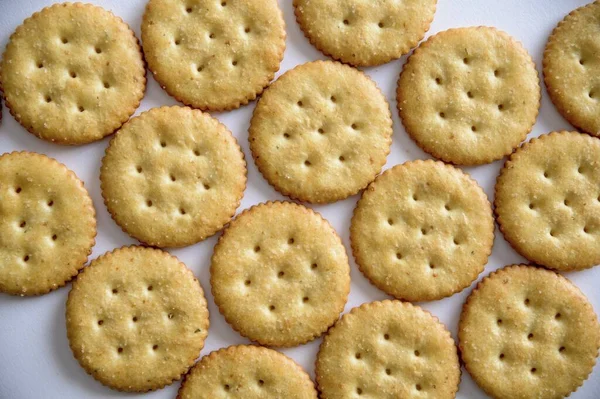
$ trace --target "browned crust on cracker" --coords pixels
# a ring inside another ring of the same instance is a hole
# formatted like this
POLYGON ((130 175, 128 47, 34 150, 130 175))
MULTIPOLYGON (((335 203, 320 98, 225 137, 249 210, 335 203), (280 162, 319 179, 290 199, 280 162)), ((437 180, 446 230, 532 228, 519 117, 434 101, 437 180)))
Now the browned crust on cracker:
MULTIPOLYGON (((500 157, 491 158, 478 162, 462 162, 458 163, 453 160, 438 153, 432 148, 426 148, 411 134, 411 127, 406 125, 403 111, 401 107, 401 95, 400 84, 403 73, 407 70, 406 67, 410 63, 413 56, 417 55, 426 48, 434 41, 439 39, 439 36, 447 32, 458 31, 468 29, 489 29, 494 31, 508 39, 515 47, 520 49, 527 57, 533 69, 537 70, 534 60, 525 48, 521 42, 517 40, 507 33, 494 27, 486 26, 477 26, 473 27, 451 28, 431 36, 423 42, 411 53, 402 69, 398 80, 396 93, 397 97, 397 108, 399 112, 401 122, 406 132, 417 146, 430 155, 447 163, 465 166, 475 166, 490 163, 496 160, 501 159, 505 156, 510 154, 510 151, 506 152, 500 157)), ((522 135, 521 142, 526 139, 527 135, 532 131, 538 116, 541 105, 541 89, 539 76, 537 76, 537 83, 539 91, 537 111, 535 116, 530 124, 530 128, 522 135)))
MULTIPOLYGON (((23 122, 19 114, 13 110, 5 94, 4 97, 7 109, 16 121, 30 133, 43 140, 62 145, 78 145, 87 144, 91 142, 100 140, 105 137, 110 135, 119 130, 124 123, 131 117, 139 106, 145 94, 147 85, 146 70, 146 65, 141 46, 139 40, 129 25, 121 18, 110 11, 98 6, 92 4, 79 2, 73 3, 66 2, 64 3, 58 3, 44 8, 36 12, 24 20, 15 30, 9 39, 9 44, 15 35, 20 31, 25 23, 30 20, 42 17, 42 13, 54 7, 73 7, 97 9, 110 14, 118 22, 122 23, 129 31, 135 40, 142 64, 143 68, 143 86, 142 91, 138 99, 137 104, 133 105, 128 112, 129 116, 125 119, 121 121, 121 125, 110 132, 106 132, 103 137, 100 137, 91 141, 85 140, 81 141, 73 140, 49 139, 41 137, 38 133, 33 130, 31 126, 26 126, 23 122)), ((0 63, 0 91, 3 92, 2 81, 2 73, 1 64, 5 54, 3 53, 0 63)))
MULTIPOLYGON (((320 368, 319 362, 321 349, 325 346, 325 342, 328 338, 330 333, 335 330, 335 329, 342 320, 352 317, 357 311, 362 310, 368 311, 370 309, 384 306, 390 303, 400 303, 402 306, 410 308, 417 308, 430 316, 433 320, 435 322, 441 326, 444 331, 448 341, 450 342, 455 349, 457 360, 459 362, 461 358, 457 346, 446 325, 439 320, 436 316, 427 310, 411 303, 393 299, 387 299, 380 301, 376 301, 364 303, 357 307, 352 308, 349 312, 343 315, 333 326, 329 328, 320 345, 316 356, 315 365, 315 375, 317 387, 319 391, 321 399, 328 399, 321 391, 319 387, 322 376, 318 372, 320 368)), ((459 373, 454 397, 458 391, 462 377, 462 370, 459 363, 458 369, 459 373)))
MULTIPOLYGON (((327 220, 319 213, 303 205, 294 202, 275 200, 254 205, 238 214, 223 231, 216 244, 211 257, 210 274, 210 279, 211 291, 216 305, 230 327, 241 335, 246 337, 243 332, 239 329, 226 317, 214 294, 213 267, 213 261, 216 250, 220 243, 227 236, 229 227, 245 214, 253 212, 256 208, 286 205, 291 205, 309 214, 317 216, 326 224, 343 247, 343 242, 335 230, 327 220)), ((301 341, 283 341, 275 343, 268 341, 256 339, 254 341, 261 345, 272 347, 293 347, 305 344, 323 335, 336 321, 333 321, 330 325, 324 328, 320 332, 316 332, 313 336, 301 341)), ((350 279, 346 288, 346 294, 343 299, 344 305, 347 303, 350 290, 350 279)), ((343 305, 339 312, 343 312, 343 305)), ((346 260, 348 261, 346 253, 346 260)))
POLYGON ((588 131, 582 127, 585 123, 581 123, 579 119, 571 113, 566 111, 566 107, 562 98, 551 89, 548 73, 549 62, 547 57, 550 51, 550 47, 555 35, 569 19, 584 11, 584 9, 595 7, 600 7, 600 2, 598 0, 573 10, 562 19, 552 31, 548 39, 543 53, 542 64, 542 71, 547 91, 551 101, 564 119, 566 120, 577 129, 579 130, 595 136, 600 136, 600 132, 592 132, 588 131))
MULTIPOLYGON (((245 171, 243 185, 241 189, 241 193, 235 206, 235 210, 227 217, 231 220, 239 207, 244 196, 244 193, 247 187, 247 177, 248 173, 247 164, 244 153, 237 140, 229 129, 219 120, 211 116, 214 120, 228 132, 240 153, 245 166, 245 171)), ((119 226, 124 233, 136 239, 138 238, 133 236, 126 230, 127 229, 119 224, 108 206, 108 200, 105 196, 105 181, 103 178, 103 162, 112 143, 112 140, 117 137, 118 131, 105 149, 101 164, 99 180, 103 202, 110 215, 112 220, 119 226)), ((192 112, 202 112, 202 111, 185 106, 173 105, 175 106, 163 106, 149 109, 134 117, 135 118, 139 117, 155 109, 183 108, 192 112)), ((203 241, 217 233, 230 224, 226 223, 218 229, 212 234, 198 241, 186 243, 175 246, 169 246, 169 248, 178 248, 188 246, 203 241)), ((158 243, 146 243, 139 240, 143 245, 160 246, 158 243)), ((119 130, 129 123, 127 120, 119 130)))
MULTIPOLYGON (((68 312, 68 305, 71 300, 73 289, 69 292, 66 303, 65 317, 67 321, 67 337, 71 351, 74 357, 85 371, 96 380, 102 384, 112 389, 123 392, 145 392, 154 391, 165 387, 182 378, 194 364, 199 353, 188 359, 187 371, 178 376, 174 376, 172 379, 160 381, 149 388, 145 390, 133 390, 123 386, 121 387, 110 385, 110 381, 102 380, 99 375, 95 374, 93 370, 87 369, 78 357, 78 352, 72 345, 72 341, 70 331, 68 324, 69 317, 68 312)), ((156 253, 160 253, 165 257, 169 257, 175 259, 183 269, 187 271, 193 279, 197 283, 200 290, 205 307, 207 307, 207 303, 202 286, 191 270, 182 262, 176 257, 167 252, 160 249, 131 245, 121 247, 105 253, 93 260, 88 267, 92 267, 95 263, 112 257, 115 252, 124 251, 152 251, 156 253)), ((210 326, 210 320, 207 316, 206 323, 206 331, 210 326)), ((203 341, 201 350, 204 346, 207 340, 203 341)), ((83 270, 80 275, 84 274, 86 270, 83 270)))
MULTIPOLYGON (((526 256, 524 252, 520 250, 518 243, 511 241, 509 235, 505 234, 505 229, 502 222, 503 221, 501 216, 498 212, 498 187, 505 172, 510 166, 515 156, 536 142, 545 140, 546 137, 560 135, 569 135, 573 133, 587 135, 584 133, 564 131, 556 131, 541 135, 523 143, 508 157, 498 175, 494 188, 494 212, 498 226, 504 238, 515 251, 536 265, 547 267, 551 268, 543 264, 544 262, 530 255, 526 256)), ((594 265, 590 265, 586 267, 569 267, 561 268, 560 271, 564 272, 588 269, 594 267, 594 265)))
MULTIPOLYGON (((310 198, 306 196, 295 194, 282 188, 270 181, 267 177, 264 165, 260 157, 256 154, 251 137, 253 134, 253 127, 254 111, 250 122, 249 129, 249 145, 253 159, 259 171, 265 180, 277 191, 293 200, 315 204, 324 204, 331 203, 342 200, 356 194, 367 187, 376 177, 378 173, 374 174, 370 182, 359 188, 353 193, 341 198, 331 197, 310 198)), ((393 129, 393 121, 389 103, 378 85, 370 76, 363 72, 357 69, 355 70, 361 73, 370 81, 385 100, 387 104, 388 115, 390 123, 390 129, 393 129)), ((308 62, 304 64, 297 65, 293 68, 285 72, 285 74, 297 73, 298 68, 308 64, 313 64, 334 63, 349 68, 356 69, 347 65, 337 61, 321 60, 317 60, 308 62)), ((385 165, 385 161, 391 150, 392 138, 393 134, 391 134, 388 141, 387 151, 385 154, 384 161, 380 169, 385 165)), ((270 85, 278 85, 279 79, 274 82, 270 85)))
MULTIPOLYGON (((233 110, 245 105, 254 100, 263 93, 264 90, 269 86, 275 75, 280 69, 286 47, 285 43, 287 36, 284 16, 280 6, 278 4, 277 8, 279 12, 283 27, 280 38, 284 43, 278 54, 279 62, 276 68, 271 71, 265 78, 262 84, 256 85, 252 93, 250 93, 246 98, 222 107, 212 106, 202 106, 198 107, 190 102, 178 96, 167 87, 167 86, 157 73, 147 61, 144 54, 144 57, 148 68, 159 85, 164 90, 172 97, 176 100, 190 107, 199 109, 203 111, 220 112, 233 110)), ((148 23, 147 18, 148 12, 151 7, 152 1, 148 1, 142 17, 142 26, 148 23)))
MULTIPOLYGON (((208 362, 218 357, 221 353, 232 352, 244 352, 248 353, 255 352, 265 352, 265 351, 277 353, 282 359, 285 358, 287 362, 295 368, 305 379, 309 381, 316 390, 315 384, 305 370, 293 359, 280 352, 261 346, 251 344, 247 345, 240 344, 238 345, 233 345, 215 350, 202 357, 196 365, 208 362)), ((181 385, 178 391, 176 399, 183 399, 181 395, 184 387, 188 379, 197 367, 193 366, 184 377, 181 385)))
MULTIPOLYGON (((378 62, 370 62, 366 60, 358 60, 354 62, 349 61, 328 52, 323 48, 319 46, 316 40, 309 36, 302 22, 302 19, 298 10, 297 4, 298 0, 293 0, 294 12, 296 21, 304 35, 314 47, 326 56, 328 56, 340 62, 352 65, 356 67, 365 67, 382 65, 391 61, 399 58, 410 51, 411 47, 406 51, 394 57, 390 56, 378 62)), ((413 46, 417 45, 425 36, 430 28, 437 10, 437 0, 436 1, 433 12, 429 21, 423 24, 423 32, 419 39, 413 46)))
POLYGON ((55 288, 49 287, 45 290, 22 292, 10 292, 4 291, 4 293, 21 296, 37 296, 46 294, 64 286, 69 282, 83 269, 96 242, 95 238, 97 235, 97 225, 96 212, 91 198, 81 179, 71 170, 67 166, 48 156, 34 152, 26 151, 13 151, 13 152, 0 155, 0 159, 15 154, 20 154, 28 156, 32 158, 36 158, 41 162, 45 162, 54 163, 64 168, 67 176, 75 180, 88 201, 89 209, 91 210, 93 223, 90 224, 89 228, 93 229, 94 233, 91 237, 87 254, 74 262, 77 267, 77 272, 73 274, 70 278, 59 284, 55 288))
MULTIPOLYGON (((515 269, 534 268, 545 273, 550 273, 558 279, 562 280, 568 283, 582 298, 586 299, 586 306, 590 307, 592 313, 595 317, 597 322, 597 317, 593 309, 587 300, 586 296, 578 287, 565 277, 557 272, 540 267, 536 265, 518 264, 513 264, 494 271, 487 276, 484 277, 471 292, 463 305, 459 319, 457 336, 458 340, 458 347, 461 361, 468 373, 482 390, 492 397, 494 397, 493 393, 486 391, 484 387, 479 382, 471 371, 469 364, 463 361, 462 357, 463 347, 463 324, 465 321, 466 310, 471 306, 471 302, 473 299, 473 294, 483 286, 487 280, 497 275, 500 276, 505 273, 515 269)), ((592 370, 596 362, 596 357, 590 367, 590 371, 584 380, 570 393, 565 396, 568 397, 580 387, 582 386, 584 381, 592 374, 592 370)), ((597 344, 598 349, 600 349, 600 340, 597 344)))
MULTIPOLYGON (((363 267, 358 254, 357 246, 353 240, 354 220, 358 206, 362 198, 362 194, 354 207, 350 225, 350 243, 354 259, 356 264, 363 275, 368 281, 382 291, 390 295, 395 296, 387 291, 385 286, 369 278, 368 274, 363 267)), ((448 168, 454 168, 453 167, 440 161, 430 160, 420 160, 408 161, 400 165, 405 165, 435 164, 448 168)), ((449 294, 440 297, 432 298, 396 298, 400 300, 413 301, 425 301, 442 299, 448 297, 449 297, 464 290, 469 286, 465 286, 449 294)), ((478 182, 460 168, 455 168, 468 179, 479 188, 484 195, 487 203, 491 210, 492 205, 478 182)), ((488 259, 492 252, 495 235, 495 231, 493 228, 489 237, 480 237, 481 240, 487 238, 489 243, 489 249, 487 253, 488 259)), ((370 183, 366 190, 376 190, 374 185, 376 182, 378 177, 390 172, 394 167, 399 165, 395 165, 395 166, 381 173, 374 181, 370 183)), ((481 270, 478 274, 478 277, 485 269, 485 265, 483 265, 481 270)), ((477 279, 477 275, 471 282, 471 283, 477 279)), ((493 218, 493 214, 489 215, 494 219, 493 218)))

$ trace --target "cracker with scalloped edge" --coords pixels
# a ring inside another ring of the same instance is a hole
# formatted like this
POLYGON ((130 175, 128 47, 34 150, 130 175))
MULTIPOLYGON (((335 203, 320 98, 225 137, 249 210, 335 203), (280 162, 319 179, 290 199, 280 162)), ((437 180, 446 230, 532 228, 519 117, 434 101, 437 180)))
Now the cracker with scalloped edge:
POLYGON ((400 76, 397 91, 397 104, 405 130, 423 150, 446 162, 465 165, 477 165, 491 162, 511 153, 525 138, 535 123, 539 111, 541 95, 538 74, 533 60, 522 45, 506 33, 491 27, 466 27, 446 30, 430 37, 417 48, 409 58, 400 76))
POLYGON ((491 253, 494 239, 494 222, 491 207, 486 195, 476 181, 456 167, 432 160, 423 161, 419 160, 397 165, 381 174, 363 193, 355 208, 350 227, 350 237, 354 256, 360 269, 367 278, 382 290, 400 299, 412 301, 423 301, 439 299, 453 294, 469 286, 483 270, 491 253))
POLYGON ((390 150, 392 131, 392 122, 389 104, 373 80, 362 72, 338 62, 326 61, 316 61, 300 65, 282 75, 265 91, 254 110, 249 129, 250 148, 257 167, 272 186, 283 194, 302 201, 321 203, 338 201, 356 193, 367 186, 381 170, 390 150))
POLYGON ((551 99, 558 110, 571 124, 584 131, 596 136, 600 136, 600 2, 596 1, 573 11, 564 18, 553 31, 549 38, 544 52, 543 63, 544 79, 551 99))
POLYGON ((296 203, 276 201, 260 204, 247 209, 235 218, 224 231, 215 247, 210 267, 212 292, 216 304, 228 323, 242 335, 263 345, 276 346, 296 346, 317 338, 336 321, 346 302, 350 287, 349 266, 345 248, 336 232, 322 216, 310 209, 296 203))
POLYGON ((240 203, 246 184, 246 165, 242 151, 230 131, 216 119, 205 113, 186 107, 173 106, 154 108, 128 121, 117 133, 111 141, 102 162, 100 178, 103 198, 114 220, 130 235, 149 245, 163 247, 179 247, 193 244, 214 234, 230 221, 240 203))
POLYGON ((324 53, 343 62, 359 66, 370 66, 383 64, 401 56, 417 45, 429 29, 436 9, 437 0, 406 0, 402 1, 384 0, 375 2, 362 0, 294 0, 296 20, 311 43, 324 53))
POLYGON ((317 392, 312 381, 306 372, 290 358, 274 350, 263 347, 250 345, 237 345, 217 350, 203 357, 190 371, 186 377, 178 393, 177 399, 209 399, 225 397, 235 399, 285 398, 290 399, 317 399, 317 392))
POLYGON ((315 371, 321 399, 332 399, 354 397, 391 398, 418 398, 429 397, 439 399, 451 399, 455 397, 460 381, 460 366, 455 343, 446 327, 428 312, 407 302, 384 300, 364 304, 353 309, 342 317, 328 332, 318 351, 315 371))
POLYGON ((497 179, 495 189, 495 210, 499 227, 507 241, 524 257, 537 264, 562 271, 586 269, 600 263, 600 139, 585 134, 564 131, 542 135, 522 145, 506 162, 497 179))
POLYGON ((137 39, 127 24, 110 12, 92 4, 72 3, 60 3, 43 9, 24 21, 10 37, 0 65, 0 79, 7 107, 18 122, 30 132, 43 139, 60 144, 83 144, 98 140, 114 132, 134 113, 144 94, 146 82, 144 61, 137 39))
POLYGON ((146 7, 141 27, 144 52, 149 68, 160 85, 171 95, 187 105, 204 110, 221 111, 237 108, 256 98, 270 82, 279 69, 285 48, 285 23, 277 0, 150 0, 146 7))
POLYGON ((175 257, 159 249, 131 246, 110 251, 97 258, 78 276, 69 294, 66 307, 66 322, 69 344, 74 356, 86 371, 103 384, 120 391, 142 392, 159 389, 181 378, 194 363, 204 345, 209 325, 207 302, 200 284, 191 271, 175 257))

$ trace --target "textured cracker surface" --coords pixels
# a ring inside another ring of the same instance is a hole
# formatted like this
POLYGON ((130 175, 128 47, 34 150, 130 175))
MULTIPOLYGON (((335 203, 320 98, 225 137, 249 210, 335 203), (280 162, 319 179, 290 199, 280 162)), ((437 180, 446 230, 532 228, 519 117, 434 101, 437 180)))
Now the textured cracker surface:
POLYGON ((203 0, 149 0, 142 22, 142 38, 146 61, 155 78, 167 92, 178 100, 197 108, 216 111, 236 108, 247 103, 263 91, 278 70, 285 48, 285 24, 276 0, 231 0, 225 1, 203 0))
POLYGON ((360 269, 377 287, 398 298, 413 301, 422 301, 438 299, 448 296, 465 288, 482 272, 492 249, 494 234, 494 223, 490 204, 485 194, 476 182, 459 169, 441 162, 431 161, 413 161, 388 169, 365 190, 355 209, 350 229, 353 252, 360 269))
POLYGON ((359 66, 379 65, 401 56, 406 53, 420 41, 428 30, 435 12, 437 0, 406 0, 402 1, 390 0, 377 1, 367 0, 294 0, 296 19, 307 37, 320 51, 343 62, 359 66))
POLYGON ((384 164, 390 150, 392 131, 392 121, 388 103, 376 84, 365 74, 355 69, 337 62, 327 61, 315 61, 298 66, 282 75, 265 91, 254 111, 249 131, 250 146, 255 162, 263 175, 280 193, 304 201, 318 203, 333 202, 355 194, 373 180, 384 164))
POLYGON ((335 399, 365 397, 382 399, 405 398, 416 398, 447 399, 454 398, 460 381, 460 369, 456 346, 448 330, 433 316, 419 307, 405 302, 385 300, 363 304, 344 315, 326 335, 317 356, 316 371, 318 386, 322 399, 335 399))
POLYGON ((96 229, 95 211, 92 201, 82 183, 73 172, 55 160, 44 155, 28 152, 14 152, 0 156, 0 292, 16 295, 37 295, 46 293, 63 285, 79 272, 85 263, 95 243, 96 229))
POLYGON ((102 163, 101 173, 102 191, 108 209, 117 223, 128 233, 141 241, 154 246, 186 246, 202 240, 218 231, 231 219, 240 203, 246 184, 246 166, 241 149, 229 130, 216 119, 198 110, 176 106, 155 108, 127 122, 111 141, 102 163))
POLYGON ((248 345, 239 345, 220 349, 204 356, 190 372, 186 378, 179 392, 178 399, 251 399, 274 398, 299 399, 317 399, 317 392, 307 373, 290 358, 274 350, 263 347, 248 345))
POLYGON ((277 346, 295 346, 316 338, 337 320, 346 302, 350 286, 348 259, 342 242, 329 223, 317 213, 301 205, 289 202, 270 202, 252 207, 237 216, 226 229, 214 250, 211 266, 211 284, 215 302, 229 324, 243 335, 264 345, 277 346))
POLYGON ((83 144, 98 140, 118 129, 134 112, 143 97, 146 83, 144 61, 136 38, 128 25, 110 12, 93 5, 77 3, 62 3, 45 8, 24 21, 12 35, 3 55, 0 78, 6 99, 6 104, 15 118, 29 131, 42 139, 62 144, 83 144))
POLYGON ((461 355, 466 367, 477 383, 492 397, 506 399, 538 399, 563 398, 578 388, 592 371, 600 343, 600 326, 591 305, 581 291, 568 280, 557 273, 532 266, 510 266, 493 273, 482 281, 469 297, 463 308, 459 326, 459 336, 461 355))
POLYGON ((506 33, 490 27, 470 27, 447 30, 436 34, 420 45, 410 57, 399 79, 397 94, 399 111, 406 131, 422 149, 439 159, 456 164, 473 165, 488 163, 511 153, 524 139, 534 125, 540 105, 540 89, 538 75, 531 57, 521 45, 506 33))
POLYGON ((534 139, 520 147, 507 161, 496 182, 495 209, 499 226, 507 241, 522 255, 533 262, 562 271, 588 268, 600 263, 600 140, 585 134, 574 132, 554 132, 534 139))
POLYGON ((128 391, 146 391, 161 388, 179 378, 192 366, 204 345, 209 325, 207 305, 202 288, 190 270, 176 258, 161 250, 133 246, 114 250, 95 259, 78 277, 74 283, 67 302, 66 320, 69 343, 75 357, 86 371, 102 383, 114 389, 128 391))
POLYGON ((600 2, 596 1, 573 11, 562 20, 551 34, 545 49, 543 61, 543 69, 545 81, 551 99, 559 111, 570 123, 584 131, 600 137, 600 2))

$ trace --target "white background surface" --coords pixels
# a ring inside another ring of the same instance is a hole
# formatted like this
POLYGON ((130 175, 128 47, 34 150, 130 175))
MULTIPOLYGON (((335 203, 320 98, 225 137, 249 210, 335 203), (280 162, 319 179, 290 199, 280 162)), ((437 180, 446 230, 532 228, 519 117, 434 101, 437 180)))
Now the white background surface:
MULTIPOLYGON (((106 388, 85 373, 74 359, 68 346, 65 328, 65 302, 70 285, 47 295, 33 298, 20 298, 0 294, 0 399, 43 398, 115 398, 120 397, 175 398, 179 383, 153 393, 137 395, 119 393, 106 388)), ((521 41, 536 61, 541 77, 541 63, 543 48, 552 29, 569 11, 588 2, 583 0, 439 0, 438 9, 428 35, 453 27, 477 25, 491 25, 506 31, 521 41)), ((122 232, 109 216, 101 198, 98 176, 101 159, 110 138, 80 147, 64 147, 41 141, 25 131, 4 108, 0 136, 0 153, 16 150, 26 150, 44 153, 66 164, 84 181, 94 201, 98 217, 98 237, 90 260, 107 251, 135 241, 122 232)), ((213 237, 203 242, 183 249, 172 250, 199 278, 208 298, 211 326, 202 356, 223 346, 248 342, 228 326, 214 304, 209 288, 209 259, 217 237, 213 237)), ((385 65, 364 70, 375 79, 390 102, 394 121, 393 143, 386 168, 411 159, 429 158, 407 136, 399 120, 395 98, 396 81, 406 57, 385 65)), ((240 210, 262 201, 283 198, 267 184, 255 167, 248 147, 247 130, 254 103, 235 111, 215 115, 230 128, 244 150, 248 164, 249 182, 240 210)), ((280 74, 300 63, 325 57, 310 45, 296 24, 290 0, 280 0, 287 26, 287 47, 280 74)), ((48 0, 0 0, 0 46, 2 52, 11 32, 29 15, 54 1, 48 0)), ((313 207, 327 218, 340 234, 350 255, 348 234, 350 220, 358 195, 337 203, 313 207)), ((456 327, 461 306, 472 287, 443 300, 420 304, 445 322, 456 338, 456 327)), ((123 18, 139 35, 141 20, 146 0, 92 0, 123 18)), ((358 270, 351 258, 352 290, 345 311, 364 302, 383 299, 388 297, 369 283, 358 270)), ((600 266, 590 270, 566 274, 569 278, 581 288, 594 305, 596 312, 600 312, 600 266)), ((530 137, 554 130, 573 129, 559 116, 544 90, 540 115, 530 137)), ((503 265, 526 261, 512 250, 496 229, 495 245, 489 263, 480 278, 503 265)), ((297 361, 314 377, 313 366, 320 339, 311 343, 282 351, 297 361)), ((499 161, 489 165, 465 169, 476 178, 492 200, 494 180, 503 162, 499 161)), ((176 104, 149 75, 147 93, 137 113, 155 106, 176 104)), ((587 382, 571 397, 580 399, 600 398, 600 366, 597 365, 587 382)), ((464 369, 458 398, 485 398, 464 369)))

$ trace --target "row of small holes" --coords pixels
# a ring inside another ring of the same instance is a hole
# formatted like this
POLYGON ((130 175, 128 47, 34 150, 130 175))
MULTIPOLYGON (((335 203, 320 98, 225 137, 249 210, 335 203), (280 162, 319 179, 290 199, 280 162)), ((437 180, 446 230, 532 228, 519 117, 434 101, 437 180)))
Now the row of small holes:
MULTIPOLYGON (((230 389, 230 385, 228 384, 224 384, 223 387, 225 391, 229 391, 230 389)), ((257 381, 257 382, 259 386, 263 386, 264 384, 264 380, 261 379, 257 381)))
MULTIPOLYGON (((302 100, 298 100, 296 104, 298 107, 303 108, 304 106, 304 102, 302 100)), ((337 98, 333 95, 330 96, 330 101, 335 104, 336 102, 337 104, 337 98)))
MULTIPOLYGON (((44 98, 47 104, 48 103, 52 102, 52 98, 48 95, 47 94, 44 98)), ((77 108, 79 112, 84 112, 85 110, 86 109, 82 106, 78 106, 77 108)), ((106 86, 109 84, 105 83, 105 87, 107 88, 111 86, 106 86)))
MULTIPOLYGON (((289 133, 285 132, 282 136, 286 139, 290 139, 292 137, 289 133)), ((322 135, 326 133, 324 129, 323 128, 319 128, 318 130, 317 128, 317 132, 322 135)), ((358 130, 358 125, 354 123, 350 125, 353 130, 358 130)))
MULTIPOLYGON (((381 21, 376 25, 380 28, 383 28, 385 26, 383 22, 381 21)), ((344 19, 343 22, 344 25, 350 25, 350 21, 348 19, 344 19)))
MULTIPOLYGON (((123 347, 118 347, 117 349, 117 353, 120 354, 122 354, 124 350, 123 347)), ((159 346, 155 344, 152 346, 152 350, 156 351, 157 349, 158 351, 159 346)), ((100 320, 99 323, 100 325, 100 320)))
MULTIPOLYGON (((288 245, 291 245, 295 243, 295 239, 292 237, 288 239, 288 245)), ((258 245, 257 244, 254 248, 254 252, 257 253, 261 251, 261 247, 258 245)))
MULTIPOLYGON (((100 54, 102 53, 102 49, 98 47, 94 47, 94 51, 96 54, 100 54)), ((64 44, 68 44, 69 42, 69 40, 67 38, 63 37, 59 40, 64 44)), ((41 66, 39 66, 41 63, 40 61, 40 64, 38 64, 39 68, 43 67, 43 65, 41 66)))

